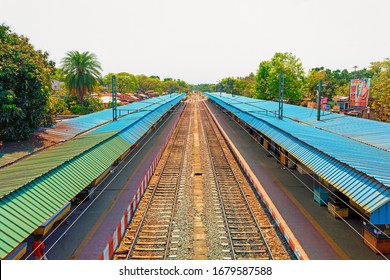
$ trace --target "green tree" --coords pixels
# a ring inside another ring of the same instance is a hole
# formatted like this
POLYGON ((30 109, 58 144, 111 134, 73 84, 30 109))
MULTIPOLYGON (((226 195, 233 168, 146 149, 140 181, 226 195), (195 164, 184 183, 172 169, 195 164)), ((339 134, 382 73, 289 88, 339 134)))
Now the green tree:
POLYGON ((218 88, 216 84, 200 84, 196 85, 190 85, 190 89, 193 90, 197 90, 203 92, 214 92, 218 90, 218 88))
POLYGON ((176 91, 183 92, 188 92, 190 89, 190 87, 185 81, 178 79, 174 81, 179 85, 179 89, 176 91))
POLYGON ((117 88, 118 92, 124 93, 129 92, 136 91, 138 87, 138 81, 134 75, 124 72, 122 72, 117 74, 117 79, 116 77, 117 83, 117 88))
POLYGON ((257 71, 255 87, 256 95, 255 97, 263 99, 277 99, 279 92, 279 85, 280 75, 284 73, 285 79, 285 84, 284 95, 286 99, 290 99, 297 103, 302 97, 302 90, 304 79, 304 72, 302 64, 300 60, 290 53, 276 53, 271 60, 261 62, 258 71, 257 71))
POLYGON ((49 99, 49 109, 52 115, 56 117, 56 116, 61 115, 67 115, 71 114, 71 111, 69 111, 68 106, 68 105, 64 100, 57 96, 50 96, 49 99))
POLYGON ((52 78, 58 81, 64 82, 66 78, 65 74, 63 69, 59 68, 55 68, 55 72, 53 77, 52 78))
POLYGON ((175 81, 171 80, 168 80, 163 82, 163 91, 166 92, 171 93, 176 92, 180 90, 180 88, 179 84, 175 81))
POLYGON ((242 81, 244 81, 245 85, 245 87, 241 92, 240 94, 248 97, 252 97, 252 93, 255 85, 255 77, 254 73, 250 73, 249 75, 243 78, 242 77, 242 81))
POLYGON ((104 76, 102 80, 104 85, 106 91, 107 90, 109 92, 113 91, 112 90, 112 77, 116 74, 112 73, 108 73, 108 74, 104 76))
POLYGON ((92 92, 96 86, 98 86, 101 75, 100 71, 102 70, 101 66, 97 59, 96 55, 92 53, 86 52, 81 53, 77 51, 70 51, 66 53, 66 56, 62 60, 61 65, 64 71, 65 75, 65 82, 71 94, 78 95, 80 100, 80 105, 83 105, 84 101, 85 95, 92 92))
POLYGON ((378 120, 390 122, 390 59, 386 58, 383 62, 372 62, 369 70, 372 77, 370 89, 370 95, 373 100, 371 107, 377 112, 378 120))
POLYGON ((37 50, 29 43, 29 39, 11 32, 10 28, 5 25, 0 25, 0 141, 8 141, 25 140, 31 138, 33 132, 48 119, 52 119, 49 112, 48 105, 49 97, 48 93, 51 87, 50 77, 54 74, 54 63, 48 59, 48 53, 37 50))
POLYGON ((229 93, 234 93, 233 91, 235 83, 235 78, 231 77, 227 77, 229 78, 223 78, 219 84, 221 91, 229 93))
POLYGON ((98 98, 94 98, 91 96, 87 96, 85 97, 83 105, 80 105, 80 101, 79 96, 73 95, 68 95, 70 94, 66 95, 64 100, 67 105, 69 111, 73 114, 78 115, 82 115, 92 113, 104 109, 104 105, 100 99, 98 98))
POLYGON ((325 72, 322 67, 320 68, 314 68, 309 71, 305 79, 305 82, 303 87, 303 91, 306 96, 310 98, 314 101, 316 97, 317 85, 320 80, 324 81, 326 73, 325 72))
POLYGON ((144 75, 138 75, 137 77, 136 75, 138 82, 138 90, 142 92, 146 92, 148 90, 154 90, 162 88, 162 82, 158 79, 160 78, 152 77, 148 77, 144 75))
POLYGON ((137 90, 138 86, 138 82, 137 78, 133 75, 126 72, 122 72, 117 74, 111 73, 110 73, 103 77, 103 82, 104 84, 107 88, 107 90, 112 91, 111 86, 112 88, 112 76, 116 75, 116 86, 117 92, 122 93, 133 92, 137 90))

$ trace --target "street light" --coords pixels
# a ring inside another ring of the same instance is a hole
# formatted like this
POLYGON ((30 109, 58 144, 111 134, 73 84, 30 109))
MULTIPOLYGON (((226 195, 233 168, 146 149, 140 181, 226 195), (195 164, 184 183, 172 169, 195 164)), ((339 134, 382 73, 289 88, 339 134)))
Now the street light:
POLYGON ((284 93, 284 74, 282 74, 280 75, 279 92, 279 119, 283 120, 283 111, 284 93))
POLYGON ((117 95, 116 88, 116 77, 114 74, 112 77, 112 107, 113 117, 113 121, 116 121, 117 119, 117 114, 116 97, 116 93, 117 95))
POLYGON ((320 121, 321 104, 321 99, 322 87, 324 87, 328 85, 324 83, 323 83, 321 79, 317 85, 317 121, 320 121))
POLYGON ((220 98, 221 96, 221 89, 220 80, 218 80, 216 86, 216 91, 218 87, 219 88, 220 98))

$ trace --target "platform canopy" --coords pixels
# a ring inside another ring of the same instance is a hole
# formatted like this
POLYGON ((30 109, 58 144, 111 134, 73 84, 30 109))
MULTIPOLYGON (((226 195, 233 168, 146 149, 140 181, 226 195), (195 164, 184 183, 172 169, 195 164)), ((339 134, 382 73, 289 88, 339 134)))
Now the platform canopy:
POLYGON ((206 93, 208 97, 224 108, 230 111, 243 121, 271 139, 294 157, 347 196, 369 214, 372 222, 377 224, 390 223, 390 153, 389 149, 390 129, 390 124, 366 120, 330 113, 320 121, 316 121, 316 114, 309 108, 285 104, 283 120, 279 119, 277 111, 278 106, 277 102, 259 100, 230 94, 206 93), (359 120, 362 128, 359 133, 359 120), (337 125, 331 125, 335 122, 337 118, 337 125))
MULTIPOLYGON (((37 228, 111 166, 115 160, 128 150, 135 143, 165 114, 184 97, 184 94, 173 94, 166 97, 149 99, 148 106, 142 106, 142 110, 134 110, 133 114, 128 114, 114 122, 110 122, 100 127, 24 159, 13 164, 0 169, 0 259, 2 259, 37 228)), ((85 124, 84 128, 89 126, 85 124)))

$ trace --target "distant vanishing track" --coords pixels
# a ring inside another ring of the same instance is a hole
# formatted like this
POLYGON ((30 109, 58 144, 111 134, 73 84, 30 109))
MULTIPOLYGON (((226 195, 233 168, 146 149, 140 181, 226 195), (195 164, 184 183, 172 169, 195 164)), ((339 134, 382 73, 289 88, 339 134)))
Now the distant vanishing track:
POLYGON ((114 255, 114 259, 268 259, 289 259, 289 255, 277 235, 274 227, 265 213, 221 134, 209 115, 204 103, 197 95, 192 95, 187 103, 180 120, 163 154, 145 193, 119 246, 114 255))

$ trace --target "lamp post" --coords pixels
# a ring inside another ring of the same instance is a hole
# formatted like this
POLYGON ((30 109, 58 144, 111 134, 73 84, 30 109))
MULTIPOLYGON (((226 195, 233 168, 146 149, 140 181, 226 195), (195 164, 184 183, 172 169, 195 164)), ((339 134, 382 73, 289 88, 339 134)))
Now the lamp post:
POLYGON ((281 74, 280 77, 280 82, 279 89, 280 87, 279 96, 279 119, 283 120, 283 111, 284 93, 284 74, 281 74))
POLYGON ((117 119, 117 114, 116 97, 116 77, 114 74, 112 77, 112 103, 113 117, 113 121, 116 121, 117 119))
POLYGON ((317 99, 317 121, 320 121, 321 103, 321 101, 322 89, 324 87, 328 85, 324 83, 323 83, 321 79, 317 85, 318 94, 317 99))
POLYGON ((356 71, 358 67, 356 66, 352 67, 354 68, 354 77, 356 80, 356 71))

